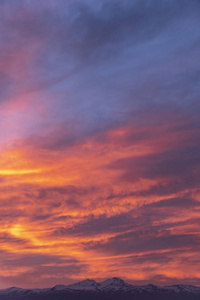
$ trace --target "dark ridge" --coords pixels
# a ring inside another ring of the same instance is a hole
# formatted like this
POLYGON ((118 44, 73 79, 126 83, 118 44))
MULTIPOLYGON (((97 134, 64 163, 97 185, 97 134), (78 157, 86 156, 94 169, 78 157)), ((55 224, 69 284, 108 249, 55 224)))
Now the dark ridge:
POLYGON ((42 289, 23 289, 15 287, 7 288, 9 289, 0 290, 0 300, 103 300, 173 300, 200 300, 200 287, 189 285, 176 285, 160 287, 152 284, 141 286, 135 286, 127 283, 119 278, 115 277, 99 283, 91 279, 87 279, 77 283, 66 286, 64 285, 57 285, 52 288, 42 289))

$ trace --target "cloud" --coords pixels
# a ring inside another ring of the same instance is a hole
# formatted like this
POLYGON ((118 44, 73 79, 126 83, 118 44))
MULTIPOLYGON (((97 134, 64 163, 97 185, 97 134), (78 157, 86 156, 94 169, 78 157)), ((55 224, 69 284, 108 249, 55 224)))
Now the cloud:
POLYGON ((112 169, 121 171, 120 180, 131 182, 136 182, 141 179, 158 180, 156 184, 151 185, 147 190, 140 190, 134 194, 139 196, 162 195, 168 195, 190 189, 194 189, 199 187, 200 166, 199 155, 199 146, 198 144, 194 147, 179 147, 172 150, 162 152, 138 157, 134 156, 117 160, 111 163, 109 167, 112 169))
POLYGON ((49 198, 50 196, 55 194, 58 195, 74 195, 78 196, 87 195, 93 190, 95 190, 95 188, 93 187, 91 187, 88 189, 84 187, 75 186, 71 185, 67 185, 69 186, 55 186, 53 187, 40 189, 38 192, 38 197, 41 199, 49 198))
POLYGON ((63 265, 61 264, 69 265, 76 264, 79 262, 75 259, 71 258, 67 258, 59 256, 46 254, 37 254, 33 253, 28 255, 27 254, 23 255, 17 255, 17 257, 8 259, 5 258, 2 263, 2 266, 9 268, 22 267, 29 267, 51 265, 49 264, 56 265, 63 265))
POLYGON ((163 200, 149 204, 146 205, 146 207, 159 209, 160 208, 170 208, 170 207, 179 209, 183 208, 184 209, 198 207, 200 206, 200 202, 195 200, 196 199, 186 198, 180 198, 176 197, 178 198, 171 198, 163 200))
POLYGON ((1 276, 1 282, 3 285, 8 287, 12 285, 13 281, 15 282, 17 286, 21 286, 21 282, 23 282, 24 289, 25 288, 30 288, 30 286, 33 286, 37 288, 51 287, 56 285, 57 284, 64 284, 64 285, 72 283, 71 275, 74 274, 78 275, 80 271, 85 270, 85 272, 87 268, 86 266, 76 265, 70 265, 68 266, 41 266, 37 268, 35 268, 31 271, 25 272, 16 276, 1 276))
POLYGON ((198 170, 200 162, 198 154, 199 152, 199 147, 190 148, 182 149, 175 149, 168 151, 151 155, 147 155, 142 157, 132 157, 119 160, 115 162, 110 166, 114 168, 125 170, 124 178, 128 180, 136 179, 140 177, 149 178, 171 178, 180 176, 185 176, 198 170))
POLYGON ((186 269, 193 283, 198 276, 197 272, 199 245, 199 181, 200 177, 199 106, 200 53, 199 48, 199 0, 160 1, 132 0, 67 1, 63 0, 35 1, 22 0, 8 1, 2 0, 0 4, 1 19, 0 24, 0 126, 1 130, 0 145, 0 182, 1 188, 0 211, 0 239, 2 247, 14 253, 2 252, 4 272, 1 277, 4 284, 41 286, 74 281, 78 278, 116 275, 129 276, 130 281, 137 274, 137 280, 161 282, 184 281, 186 269), (195 261, 193 271, 190 265, 195 261))
POLYGON ((73 227, 69 228, 60 228, 56 230, 53 234, 57 236, 57 235, 64 236, 76 235, 79 236, 95 236, 99 234, 106 234, 112 232, 118 232, 123 231, 127 229, 132 226, 132 224, 134 221, 129 214, 119 214, 121 215, 116 215, 112 217, 106 217, 106 215, 101 215, 101 216, 97 218, 93 217, 94 216, 89 217, 87 221, 83 223, 79 223, 73 227))
POLYGON ((102 1, 98 4, 88 1, 81 3, 77 1, 67 3, 62 1, 54 2, 50 4, 28 3, 24 1, 19 1, 14 5, 2 3, 3 15, 2 24, 7 33, 7 38, 2 43, 2 62, 9 81, 14 81, 10 90, 13 94, 29 92, 28 103, 32 100, 33 90, 40 98, 40 104, 44 106, 48 112, 41 121, 40 128, 47 128, 44 135, 32 121, 33 130, 22 134, 22 138, 28 135, 34 144, 49 149, 65 149, 85 138, 121 125, 141 114, 148 115, 151 110, 153 118, 157 118, 157 108, 164 110, 169 107, 176 110, 181 108, 182 102, 174 100, 184 98, 184 105, 187 109, 188 115, 197 114, 197 110, 190 110, 191 102, 197 108, 198 88, 198 51, 195 50, 197 46, 198 34, 196 30, 199 21, 194 9, 200 5, 195 1, 181 3, 159 2, 155 3, 139 2, 102 1), (10 59, 6 59, 3 55, 9 55, 10 59), (183 94, 183 84, 185 90, 183 94))
POLYGON ((149 237, 149 238, 135 232, 125 233, 111 238, 106 242, 90 242, 85 244, 85 249, 96 249, 97 251, 104 252, 112 254, 133 253, 153 251, 173 249, 183 249, 188 247, 188 244, 190 249, 194 248, 199 249, 199 240, 198 235, 187 234, 177 235, 165 235, 156 237, 149 237))
POLYGON ((176 276, 172 276, 172 277, 162 274, 159 274, 155 276, 150 276, 144 280, 137 280, 137 279, 129 281, 131 283, 135 285, 146 285, 150 283, 148 282, 151 282, 156 285, 165 286, 174 285, 174 282, 178 283, 177 284, 177 285, 180 284, 187 285, 188 281, 192 282, 191 283, 191 285, 198 286, 199 278, 193 277, 187 278, 189 277, 185 276, 182 278, 177 278, 176 276))
MULTIPOLYGON (((167 235, 171 236, 171 228, 178 230, 180 230, 194 221, 193 225, 196 224, 196 219, 190 219, 188 211, 198 212, 199 206, 199 201, 191 198, 181 197, 180 198, 176 197, 176 198, 163 199, 152 203, 136 205, 136 207, 130 210, 125 213, 117 214, 113 216, 109 216, 105 214, 96 216, 92 215, 86 217, 70 227, 62 227, 58 228, 53 232, 53 236, 64 236, 68 237, 73 236, 87 237, 91 239, 99 235, 103 241, 108 234, 110 240, 117 240, 119 234, 125 235, 131 233, 133 245, 135 239, 146 238, 149 236, 158 236, 167 234, 167 235), (181 212, 182 219, 177 219, 177 211, 181 212), (174 217, 174 222, 170 219, 174 217)), ((98 248, 98 242, 97 244, 97 250, 98 248)), ((141 245, 141 251, 143 249, 141 245)))
POLYGON ((34 253, 26 254, 16 253, 1 251, 1 269, 3 270, 3 274, 1 276, 1 281, 5 286, 10 286, 14 280, 18 286, 22 286, 20 282, 24 281, 24 287, 29 288, 34 285, 36 287, 42 287, 47 286, 51 287, 52 285, 64 283, 71 282, 70 276, 79 274, 83 271, 87 271, 87 265, 80 262, 72 257, 68 256, 55 255, 40 253, 34 253))

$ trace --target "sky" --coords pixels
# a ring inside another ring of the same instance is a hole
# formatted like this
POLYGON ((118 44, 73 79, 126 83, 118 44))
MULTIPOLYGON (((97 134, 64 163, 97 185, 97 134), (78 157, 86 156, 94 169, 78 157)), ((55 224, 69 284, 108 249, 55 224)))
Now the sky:
POLYGON ((0 5, 0 227, 0 288, 19 286, 24 288, 51 287, 57 284, 69 284, 89 278, 100 281, 117 276, 132 284, 144 285, 150 283, 159 285, 180 284, 200 285, 200 138, 200 0, 1 0, 0 5))

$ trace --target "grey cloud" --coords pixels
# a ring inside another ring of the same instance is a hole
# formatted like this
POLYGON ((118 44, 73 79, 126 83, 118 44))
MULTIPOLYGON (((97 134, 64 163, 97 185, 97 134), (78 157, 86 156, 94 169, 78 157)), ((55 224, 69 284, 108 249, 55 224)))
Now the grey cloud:
POLYGON ((199 249, 200 244, 199 237, 196 235, 189 234, 175 235, 165 235, 158 237, 154 236, 150 238, 151 237, 146 237, 139 238, 135 232, 129 232, 131 233, 122 234, 109 239, 107 242, 89 242, 84 244, 85 249, 94 249, 97 251, 110 253, 115 254, 133 253, 153 251, 159 250, 176 249, 182 248, 183 250, 186 246, 187 250, 189 244, 190 250, 194 248, 199 249))
POLYGON ((87 188, 78 186, 70 185, 66 185, 68 186, 63 186, 61 187, 57 186, 49 188, 42 188, 38 190, 38 196, 40 199, 47 198, 52 195, 62 195, 60 196, 67 195, 75 195, 80 196, 87 195, 95 189, 94 187, 89 187, 87 188))
POLYGON ((153 208, 165 208, 169 207, 181 209, 182 208, 186 209, 191 208, 198 207, 200 206, 200 202, 194 199, 190 198, 184 198, 174 197, 176 198, 171 198, 163 200, 149 204, 146 205, 146 207, 153 208))
POLYGON ((106 217, 106 215, 103 215, 97 218, 91 216, 86 222, 77 224, 73 227, 69 228, 58 228, 53 234, 57 236, 57 235, 64 236, 64 235, 68 236, 72 235, 83 236, 90 236, 104 233, 105 232, 120 232, 128 229, 130 227, 131 229, 133 225, 135 220, 128 214, 121 214, 111 217, 106 217))
POLYGON ((14 244, 12 245, 17 244, 15 245, 20 244, 18 245, 23 244, 27 244, 27 240, 22 238, 18 238, 14 236, 13 235, 6 232, 2 232, 0 235, 0 243, 1 243, 5 244, 3 243, 14 244))
POLYGON ((111 233, 115 236, 120 234, 124 235, 130 233, 134 241, 134 235, 136 239, 148 238, 148 236, 155 236, 169 234, 171 228, 181 228, 182 226, 193 225, 197 226, 198 220, 189 218, 183 221, 178 220, 175 222, 171 222, 167 219, 172 216, 177 217, 177 211, 187 212, 189 209, 198 211, 200 206, 199 201, 191 198, 181 197, 177 197, 175 198, 163 199, 153 203, 140 205, 126 213, 123 213, 110 217, 103 215, 97 217, 91 216, 88 217, 71 227, 61 227, 56 229, 52 234, 54 236, 85 236, 92 237, 97 235, 101 235, 105 233, 111 233), (163 220, 167 220, 164 223, 163 220))
POLYGON ((145 285, 151 283, 155 284, 156 285, 165 286, 174 285, 174 283, 179 284, 183 284, 188 285, 189 282, 191 285, 198 286, 199 284, 199 279, 194 277, 189 277, 185 276, 185 278, 170 277, 162 274, 161 275, 158 271, 158 274, 154 276, 148 276, 148 278, 144 280, 130 280, 128 281, 134 285, 145 285))
POLYGON ((54 264, 58 266, 64 264, 69 265, 76 264, 79 262, 75 259, 71 258, 67 258, 60 256, 44 254, 32 254, 26 255, 28 254, 22 255, 17 254, 15 258, 5 258, 2 263, 2 266, 6 266, 6 268, 22 267, 39 266, 44 266, 50 264, 54 264))
POLYGON ((122 262, 128 265, 130 264, 139 265, 141 268, 147 264, 151 263, 158 264, 166 264, 176 259, 176 253, 173 252, 175 251, 172 251, 168 253, 157 253, 159 252, 153 253, 149 253, 138 255, 131 255, 125 259, 122 262))
POLYGON ((23 287, 28 288, 35 286, 36 288, 58 284, 62 284, 71 283, 70 275, 75 274, 77 275, 84 270, 86 271, 88 267, 87 265, 82 263, 76 259, 72 257, 37 253, 23 254, 7 252, 1 250, 1 258, 0 262, 2 270, 6 270, 6 271, 15 269, 21 272, 17 276, 13 275, 7 276, 1 276, 1 281, 4 285, 9 287, 13 285, 13 282, 20 287, 23 281, 23 287))
POLYGON ((163 196, 167 196, 172 194, 181 192, 188 189, 195 189, 199 187, 199 181, 198 177, 194 174, 188 174, 190 175, 183 177, 185 178, 174 178, 173 180, 169 180, 166 182, 161 182, 150 187, 149 189, 145 190, 141 190, 134 193, 135 196, 146 197, 153 195, 163 196))
POLYGON ((109 128, 120 126, 136 116, 141 110, 145 112, 149 106, 156 109, 158 104, 163 107, 180 108, 184 102, 188 114, 196 114, 198 109, 188 109, 192 103, 197 107, 199 72, 199 54, 197 41, 199 37, 198 31, 194 30, 199 26, 198 11, 199 3, 195 1, 128 1, 100 1, 98 5, 92 1, 66 3, 65 1, 52 1, 45 4, 38 1, 30 3, 18 0, 15 4, 2 3, 3 15, 3 27, 7 32, 7 36, 4 41, 2 52, 11 55, 11 60, 3 60, 3 63, 15 65, 18 60, 16 55, 17 51, 30 54, 32 58, 28 60, 28 74, 22 75, 21 69, 26 68, 26 62, 13 70, 21 76, 13 89, 20 91, 37 90, 41 93, 44 103, 48 102, 52 110, 53 118, 49 125, 49 134, 44 139, 35 127, 31 136, 29 132, 30 139, 35 140, 35 145, 52 149, 62 149, 75 144, 85 136, 92 136, 109 128), (73 128, 72 132, 60 131, 59 138, 50 139, 55 123, 65 124, 65 128, 73 128), (55 95, 57 101, 49 99, 51 95, 55 95), (45 87, 41 92, 40 87, 45 87), (26 48, 32 43, 32 47, 26 48))
POLYGON ((72 274, 76 274, 77 277, 82 271, 87 270, 87 265, 81 264, 77 265, 75 264, 71 264, 73 265, 63 266, 44 266, 33 268, 32 271, 27 271, 20 274, 17 277, 13 276, 2 276, 0 277, 2 285, 9 287, 13 285, 14 281, 17 286, 21 286, 21 285, 23 281, 23 287, 28 289, 31 287, 39 288, 50 287, 54 286, 57 284, 64 284, 64 285, 72 283, 74 281, 70 278, 72 274))
POLYGON ((131 157, 123 159, 113 162, 110 166, 110 168, 121 170, 121 175, 120 179, 123 179, 124 181, 133 182, 138 180, 141 178, 155 179, 159 179, 161 181, 155 185, 151 187, 146 191, 138 191, 138 195, 144 196, 156 194, 161 195, 167 195, 192 188, 199 188, 200 168, 199 146, 197 141, 196 146, 177 148, 172 150, 145 156, 139 157, 131 157))

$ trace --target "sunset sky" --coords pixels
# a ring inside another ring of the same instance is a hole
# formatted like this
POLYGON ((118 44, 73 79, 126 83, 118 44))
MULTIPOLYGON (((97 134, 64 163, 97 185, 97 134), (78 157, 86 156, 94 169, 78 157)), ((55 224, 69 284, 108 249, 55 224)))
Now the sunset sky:
POLYGON ((59 284, 69 284, 89 278, 99 281, 117 276, 132 284, 149 284, 165 285, 181 283, 200 285, 200 78, 200 0, 0 0, 0 289, 18 285, 25 288, 49 287, 59 284))

